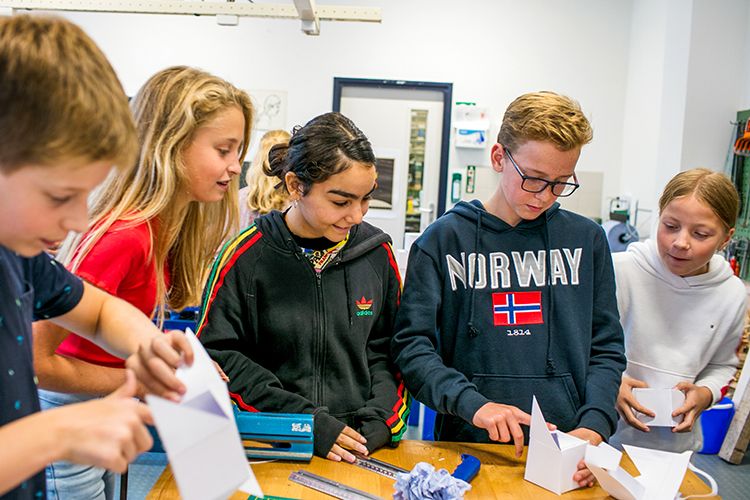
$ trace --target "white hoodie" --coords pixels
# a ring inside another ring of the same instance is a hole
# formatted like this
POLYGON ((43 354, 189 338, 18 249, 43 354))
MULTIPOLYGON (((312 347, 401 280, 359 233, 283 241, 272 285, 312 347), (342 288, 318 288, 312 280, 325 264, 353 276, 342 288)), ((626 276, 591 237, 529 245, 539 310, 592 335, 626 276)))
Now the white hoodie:
MULTIPOLYGON (((668 270, 659 256, 655 240, 630 244, 626 252, 613 254, 616 278, 618 306, 624 331, 627 362, 626 375, 644 381, 652 388, 671 388, 681 381, 688 381, 710 389, 715 403, 721 398, 722 390, 732 378, 738 363, 736 350, 740 341, 746 313, 746 290, 741 280, 734 276, 726 260, 718 254, 710 259, 708 272, 697 276, 681 277, 668 270)), ((621 419, 614 441, 674 451, 697 450, 701 445, 699 422, 695 424, 691 433, 672 433, 670 428, 652 427, 650 433, 644 433, 632 427, 621 419)))

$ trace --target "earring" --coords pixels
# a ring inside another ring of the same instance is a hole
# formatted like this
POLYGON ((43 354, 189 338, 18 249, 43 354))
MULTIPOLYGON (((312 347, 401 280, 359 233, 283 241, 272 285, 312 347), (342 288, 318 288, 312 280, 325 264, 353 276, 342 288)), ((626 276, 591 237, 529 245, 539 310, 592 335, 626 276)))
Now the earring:
POLYGON ((294 199, 293 201, 292 199, 292 204, 293 208, 297 209, 298 207, 298 200, 294 199))

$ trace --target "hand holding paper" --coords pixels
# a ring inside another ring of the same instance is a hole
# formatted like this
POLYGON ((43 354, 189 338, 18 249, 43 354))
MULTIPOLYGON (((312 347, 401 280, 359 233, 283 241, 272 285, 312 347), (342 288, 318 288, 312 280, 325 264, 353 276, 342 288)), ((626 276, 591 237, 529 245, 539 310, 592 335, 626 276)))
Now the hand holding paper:
POLYGON ((676 498, 688 466, 692 452, 688 451, 679 454, 624 445, 625 450, 641 474, 635 478, 619 466, 622 453, 603 442, 597 447, 589 446, 586 452, 586 463, 599 482, 601 487, 614 498, 620 500, 671 500, 676 498))
POLYGON ((126 366, 134 372, 139 382, 145 387, 147 392, 158 395, 176 402, 185 391, 185 386, 175 374, 175 370, 182 364, 192 365, 193 359, 193 350, 185 335, 181 332, 173 331, 168 333, 156 335, 138 347, 138 351, 130 356, 126 361, 126 366))
POLYGON ((618 412, 628 424, 635 428, 644 432, 649 432, 649 427, 639 420, 636 415, 639 413, 645 415, 653 417, 654 415, 653 411, 640 403, 632 392, 636 388, 647 388, 648 384, 643 381, 623 375, 617 399, 616 405, 618 412))
POLYGON ((153 443, 145 425, 152 422, 151 415, 146 405, 134 399, 136 388, 135 378, 131 372, 126 371, 126 383, 105 398, 98 398, 78 404, 64 406, 43 413, 51 418, 51 423, 44 430, 59 437, 61 454, 60 459, 78 464, 91 465, 122 473, 126 471, 129 463, 141 453, 150 449, 153 443))
POLYGON ((537 400, 533 396, 529 446, 524 479, 551 491, 559 495, 579 487, 573 479, 574 475, 578 469, 578 465, 585 455, 587 442, 576 437, 558 430, 550 431, 545 421, 537 400))
POLYGON ((680 391, 676 389, 637 388, 633 390, 633 395, 641 405, 650 408, 653 415, 649 415, 641 413, 636 414, 637 419, 644 424, 651 426, 673 427, 682 422, 682 416, 677 416, 673 417, 674 412, 682 406, 685 401, 685 395, 680 391))
POLYGON ((177 403, 152 395, 147 395, 146 400, 151 409, 159 435, 167 452, 170 464, 183 500, 200 500, 225 498, 239 488, 261 498, 263 494, 247 462, 234 417, 226 385, 217 372, 212 361, 192 332, 188 328, 185 337, 194 354, 193 366, 182 366, 176 370, 176 375, 186 389, 181 402, 177 403))
MULTIPOLYGON (((583 459, 577 464, 577 472, 574 474, 573 479, 581 487, 587 486, 592 487, 596 478, 592 474, 588 469, 583 459)), ((568 432, 569 435, 577 437, 595 446, 603 441, 602 437, 595 431, 585 428, 578 428, 568 432)))
POLYGON ((698 386, 692 383, 686 382, 682 382, 676 385, 676 390, 682 391, 684 400, 682 405, 674 411, 675 421, 684 417, 683 421, 674 427, 673 432, 687 432, 691 431, 696 420, 701 413, 713 403, 713 394, 710 389, 704 386, 698 386))

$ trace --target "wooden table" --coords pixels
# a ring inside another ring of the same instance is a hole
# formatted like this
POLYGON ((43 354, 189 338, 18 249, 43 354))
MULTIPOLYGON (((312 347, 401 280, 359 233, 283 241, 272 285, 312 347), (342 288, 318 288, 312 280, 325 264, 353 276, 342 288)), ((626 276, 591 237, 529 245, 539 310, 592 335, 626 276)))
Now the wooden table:
MULTIPOLYGON (((513 447, 509 445, 413 441, 403 441, 397 449, 380 449, 372 457, 409 469, 422 460, 431 464, 437 469, 444 468, 452 472, 460 461, 460 453, 467 453, 476 456, 481 462, 480 472, 471 484, 472 488, 466 495, 467 499, 509 498, 518 499, 560 498, 554 494, 523 479, 526 456, 526 450, 520 459, 515 458, 513 447)), ((332 498, 288 480, 291 472, 302 469, 384 498, 392 498, 394 480, 347 463, 337 463, 314 457, 310 463, 296 462, 271 462, 254 464, 252 468, 265 494, 300 499, 329 499, 332 498)), ((152 500, 178 500, 179 496, 171 471, 167 467, 147 497, 152 500)), ((689 470, 680 488, 683 495, 711 492, 710 488, 689 470)), ((565 499, 598 499, 609 498, 605 491, 597 486, 575 490, 564 495, 565 499)), ((623 455, 622 466, 632 474, 637 472, 627 455, 623 455)), ((231 500, 245 500, 248 496, 236 493, 231 500)))

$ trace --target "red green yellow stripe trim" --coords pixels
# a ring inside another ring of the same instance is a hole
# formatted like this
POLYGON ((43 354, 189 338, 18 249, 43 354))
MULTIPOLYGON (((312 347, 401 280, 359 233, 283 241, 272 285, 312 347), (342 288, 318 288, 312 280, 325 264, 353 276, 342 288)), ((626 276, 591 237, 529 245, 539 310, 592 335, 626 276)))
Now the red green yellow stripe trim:
POLYGON ((397 305, 400 305, 400 301, 403 284, 402 279, 395 257, 392 246, 389 242, 381 244, 386 251, 389 261, 389 263, 395 274, 399 284, 399 288, 397 298, 397 305))
POLYGON ((229 392, 230 397, 242 410, 250 412, 259 412, 259 410, 251 405, 245 403, 241 396, 241 395, 235 393, 229 392))
POLYGON ((239 257, 250 248, 262 237, 262 233, 258 231, 256 226, 252 225, 242 232, 233 240, 227 243, 222 250, 222 253, 215 259, 207 284, 207 292, 204 296, 204 300, 201 309, 201 316, 198 323, 196 336, 200 337, 202 330, 205 326, 207 317, 214 299, 219 290, 223 284, 224 278, 239 257))
POLYGON ((400 373, 396 373, 395 377, 399 384, 397 391, 398 398, 392 408, 393 413, 391 417, 385 421, 390 429, 392 442, 398 442, 406 431, 411 404, 411 395, 406 388, 400 373))

